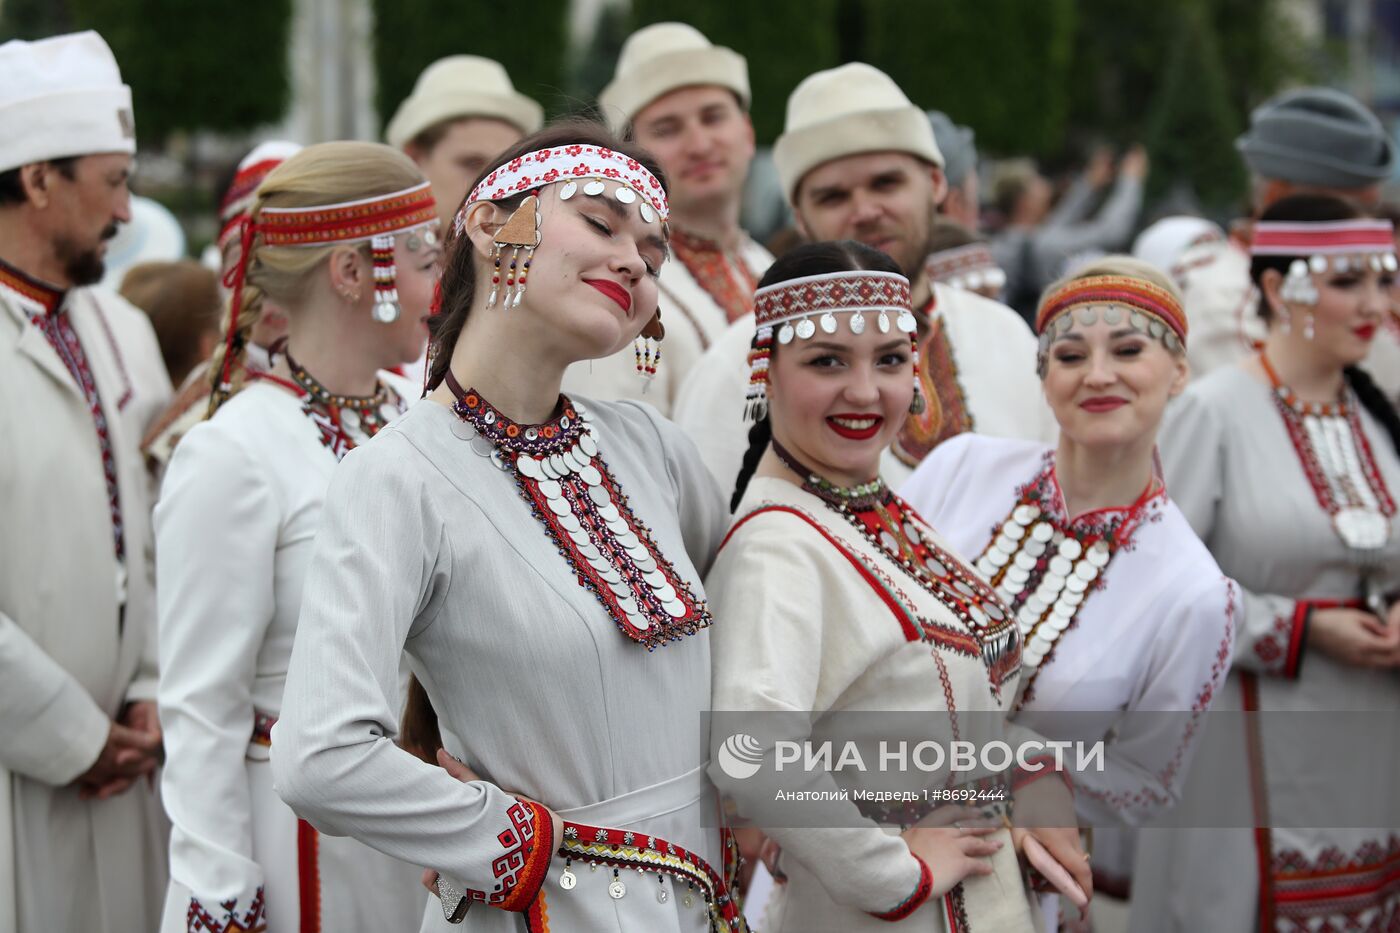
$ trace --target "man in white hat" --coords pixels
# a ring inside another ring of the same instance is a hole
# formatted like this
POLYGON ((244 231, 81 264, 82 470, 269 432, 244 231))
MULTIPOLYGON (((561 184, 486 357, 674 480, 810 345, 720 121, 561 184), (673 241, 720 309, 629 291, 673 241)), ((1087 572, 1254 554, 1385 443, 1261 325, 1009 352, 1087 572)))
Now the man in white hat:
MULTIPOLYGON (((1282 197, 1304 193, 1328 194, 1351 200, 1364 210, 1373 210, 1380 200, 1381 186, 1395 170, 1395 148, 1381 122, 1354 97, 1330 88, 1306 87, 1283 92, 1252 111, 1249 129, 1235 142, 1251 177, 1251 200, 1255 218, 1282 197)), ((1175 271, 1192 333, 1188 354, 1194 378, 1255 353, 1267 330, 1257 314, 1258 295, 1249 278, 1251 221, 1235 223, 1229 240, 1207 243, 1184 252, 1175 271)), ((1383 332, 1375 344, 1379 354, 1392 352, 1395 343, 1383 332)))
POLYGON ((408 153, 430 182, 445 234, 459 205, 488 162, 542 125, 544 112, 537 102, 517 92, 502 64, 476 55, 453 55, 434 62, 423 71, 408 98, 403 101, 385 128, 387 143, 408 153))
POLYGON ((166 880, 163 817, 149 780, 159 758, 149 488, 137 446, 148 421, 168 403, 171 390, 148 317, 114 294, 87 288, 101 279, 107 242, 130 217, 129 179, 135 145, 130 92, 106 43, 93 31, 32 42, 12 41, 0 46, 0 354, 0 435, 0 653, 0 931, 90 930, 117 933, 155 928, 166 880))
POLYGON ((651 385, 638 374, 632 349, 605 360, 576 364, 565 375, 565 391, 599 399, 643 399, 667 415, 686 373, 733 321, 751 312, 755 283, 772 261, 770 253, 749 238, 738 223, 743 189, 754 153, 754 132, 748 113, 750 94, 746 60, 734 51, 715 46, 692 26, 672 22, 650 25, 631 35, 623 46, 612 82, 599 95, 599 109, 614 131, 639 143, 656 156, 667 176, 672 256, 663 267, 659 283, 661 319, 665 328, 663 360, 651 385))
MULTIPOLYGON (((1002 436, 1052 440, 1056 431, 1036 375, 1036 342, 1025 323, 1007 307, 973 293, 930 282, 924 270, 931 225, 947 188, 942 158, 925 112, 914 106, 888 76, 868 64, 853 63, 806 77, 789 98, 784 132, 775 145, 774 160, 800 232, 810 240, 856 239, 890 254, 910 278, 919 319, 926 413, 911 417, 885 458, 882 473, 896 487, 929 450, 948 437, 970 430, 1002 436)), ((693 369, 675 406, 674 417, 692 436, 722 488, 732 488, 747 446, 744 400, 748 379, 747 355, 754 328, 751 315, 735 323, 693 369)))

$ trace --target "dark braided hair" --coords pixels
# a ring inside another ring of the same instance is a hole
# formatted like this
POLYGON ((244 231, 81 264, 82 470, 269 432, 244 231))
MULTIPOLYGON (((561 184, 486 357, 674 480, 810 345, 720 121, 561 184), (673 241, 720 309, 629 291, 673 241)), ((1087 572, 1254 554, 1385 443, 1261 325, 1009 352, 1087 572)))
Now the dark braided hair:
MULTIPOLYGON (((1259 218, 1264 221, 1290 221, 1317 222, 1351 220, 1365 215, 1351 203, 1335 196, 1314 194, 1300 194, 1283 198, 1271 205, 1259 218)), ((1396 451, 1400 455, 1400 414, 1393 403, 1375 383, 1369 373, 1361 367, 1353 365, 1344 369, 1346 381, 1362 406, 1384 427, 1396 451)), ((1258 311, 1262 320, 1271 321, 1273 312, 1263 291, 1262 278, 1265 272, 1272 269, 1285 276, 1290 264, 1299 257, 1285 256, 1256 256, 1251 259, 1250 276, 1260 293, 1258 311)))
MULTIPOLYGON (((760 280, 757 287, 762 288, 803 277, 849 271, 864 270, 903 274, 897 263, 885 253, 854 240, 806 243, 788 252, 774 262, 760 280)), ((758 465, 772 438, 771 420, 766 415, 753 424, 749 432, 749 446, 744 456, 731 499, 731 512, 736 510, 758 465)))

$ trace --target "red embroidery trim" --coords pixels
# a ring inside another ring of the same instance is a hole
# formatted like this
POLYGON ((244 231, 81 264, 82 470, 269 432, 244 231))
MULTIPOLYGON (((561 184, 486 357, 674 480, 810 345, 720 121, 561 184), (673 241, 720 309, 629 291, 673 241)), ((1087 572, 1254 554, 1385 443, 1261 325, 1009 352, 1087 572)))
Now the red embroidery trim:
POLYGON ((730 258, 717 243, 697 236, 687 234, 673 226, 669 245, 673 254, 684 266, 697 283, 724 312, 728 321, 732 323, 752 310, 753 294, 757 286, 757 280, 740 257, 730 258))
POLYGON ((525 912, 538 893, 545 879, 553 850, 553 828, 549 810, 532 801, 516 797, 505 811, 506 827, 496 836, 504 851, 490 862, 495 882, 490 892, 467 888, 463 891, 465 899, 474 903, 481 903, 512 912, 525 912))
POLYGON ((305 820, 298 820, 297 827, 299 917, 299 933, 321 933, 321 914, 318 845, 318 832, 305 820))
POLYGON ((919 867, 919 877, 913 892, 901 902, 889 911, 870 914, 876 919, 889 922, 896 922, 907 918, 928 900, 932 891, 933 880, 931 871, 923 859, 911 853, 919 867))
POLYGON ((241 913, 237 910, 237 898, 222 902, 220 906, 224 913, 222 919, 217 920, 193 897, 187 910, 187 933, 267 933, 264 890, 259 886, 247 910, 241 913))
POLYGON ((0 260, 0 285, 33 303, 40 305, 46 313, 53 313, 62 305, 65 292, 29 276, 20 270, 0 260))
POLYGON ((920 356, 924 363, 918 368, 927 409, 921 414, 909 414, 892 447, 892 452, 905 465, 915 467, 940 444, 952 437, 974 430, 974 422, 959 375, 952 346, 946 335, 944 318, 931 315, 932 301, 925 312, 930 317, 931 323, 920 347, 920 356))

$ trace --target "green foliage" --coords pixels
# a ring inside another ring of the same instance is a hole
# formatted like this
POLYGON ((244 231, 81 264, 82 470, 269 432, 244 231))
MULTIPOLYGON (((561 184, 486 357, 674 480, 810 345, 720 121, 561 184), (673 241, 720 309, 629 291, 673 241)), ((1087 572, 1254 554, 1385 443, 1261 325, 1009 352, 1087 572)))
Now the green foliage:
POLYGON ((508 6, 476 0, 372 0, 376 24, 374 58, 378 76, 377 105, 382 121, 386 123, 411 91, 418 76, 432 62, 452 54, 478 54, 504 63, 517 90, 541 103, 549 117, 576 109, 564 91, 568 40, 569 0, 534 0, 527 6, 508 6))
POLYGON ((132 87, 138 136, 144 147, 159 142, 174 131, 204 129, 228 132, 246 131, 282 118, 289 96, 287 53, 292 0, 260 0, 256 3, 208 0, 193 5, 186 0, 70 0, 74 29, 96 29, 112 47, 126 83, 132 87))
POLYGON ((751 112, 759 143, 770 143, 782 132, 787 98, 796 85, 809 74, 841 63, 837 0, 765 0, 761 5, 746 9, 727 2, 696 3, 692 0, 632 0, 632 30, 660 21, 683 21, 697 28, 717 45, 731 48, 748 58, 753 103, 751 112))
POLYGON ((991 151, 1044 155, 1057 151, 1062 144, 1070 99, 1068 83, 1077 17, 1076 0, 982 0, 976 4, 958 0, 863 0, 865 37, 863 59, 889 73, 915 104, 926 109, 939 109, 976 130, 978 146, 991 151))
POLYGON ((0 38, 36 39, 74 30, 96 29, 111 47, 127 84, 131 86, 139 140, 144 147, 160 144, 173 131, 204 129, 233 132, 248 130, 282 118, 288 98, 287 47, 292 0, 261 0, 253 5, 222 0, 205 0, 197 4, 177 0, 8 0, 0 8, 0 38))

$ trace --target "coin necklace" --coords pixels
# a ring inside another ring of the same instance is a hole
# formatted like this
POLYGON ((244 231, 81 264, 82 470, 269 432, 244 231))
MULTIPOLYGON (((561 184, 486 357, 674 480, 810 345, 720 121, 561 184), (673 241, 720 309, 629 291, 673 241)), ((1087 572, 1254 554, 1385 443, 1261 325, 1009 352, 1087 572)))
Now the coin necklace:
POLYGON ((464 389, 449 371, 444 380, 457 399, 452 409, 459 419, 452 433, 470 443, 472 450, 515 479, 518 490, 574 572, 580 585, 591 591, 626 636, 650 649, 686 637, 711 623, 707 602, 697 596, 655 543, 650 528, 635 515, 621 487, 600 455, 596 432, 585 408, 561 395, 554 419, 539 425, 520 425, 502 414, 473 389, 464 389))

